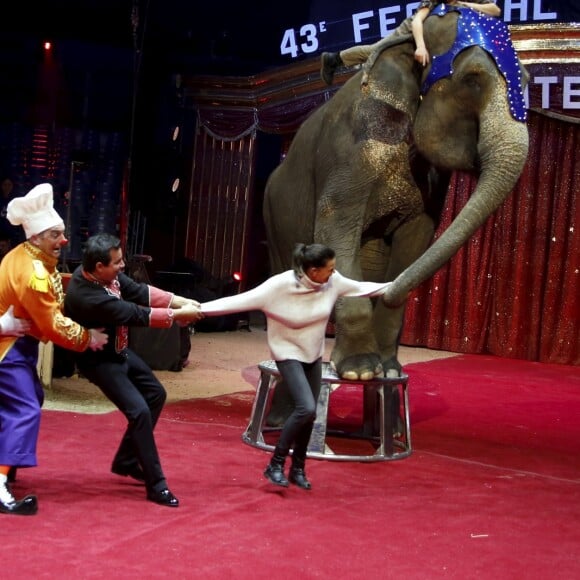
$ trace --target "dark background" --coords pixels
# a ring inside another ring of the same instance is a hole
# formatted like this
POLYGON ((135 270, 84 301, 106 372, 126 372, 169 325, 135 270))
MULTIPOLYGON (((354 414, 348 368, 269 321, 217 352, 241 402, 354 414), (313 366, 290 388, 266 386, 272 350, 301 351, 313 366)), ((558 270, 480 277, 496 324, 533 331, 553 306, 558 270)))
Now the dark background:
MULTIPOLYGON (((289 58, 279 56, 279 46, 283 28, 295 19, 299 23, 307 21, 309 2, 292 1, 291 17, 274 3, 265 1, 243 3, 188 0, 50 0, 43 2, 3 2, 0 11, 2 30, 0 37, 0 123, 44 124, 100 131, 118 131, 126 136, 131 171, 129 193, 131 205, 146 212, 157 206, 148 199, 159 191, 159 182, 171 169, 166 167, 167 145, 172 128, 184 113, 180 110, 179 79, 185 75, 205 74, 222 75, 249 75, 289 62, 289 58), (42 47, 45 40, 53 41, 53 48, 49 55, 42 47)), ((2 158, 0 165, 3 174, 9 174, 10 170, 2 158)))
MULTIPOLYGON (((54 41, 54 59, 60 76, 56 78, 59 94, 55 122, 127 129, 133 123, 154 126, 158 117, 163 121, 163 109, 177 74, 250 75, 334 48, 340 48, 352 44, 350 15, 355 12, 378 8, 396 2, 367 0, 340 2, 329 0, 294 0, 285 4, 266 0, 239 2, 219 0, 21 0, 3 1, 0 10, 2 29, 0 36, 0 120, 30 119, 33 102, 38 102, 41 66, 43 59, 42 40, 54 41), (305 23, 323 23, 326 31, 319 33, 320 46, 309 54, 299 53, 296 58, 279 54, 284 31, 292 27, 298 30, 305 23)), ((561 21, 580 20, 578 2, 542 0, 542 11, 556 11, 561 21)), ((377 19, 372 19, 367 42, 378 38, 377 19)), ((528 20, 532 18, 534 1, 528 0, 528 20)))

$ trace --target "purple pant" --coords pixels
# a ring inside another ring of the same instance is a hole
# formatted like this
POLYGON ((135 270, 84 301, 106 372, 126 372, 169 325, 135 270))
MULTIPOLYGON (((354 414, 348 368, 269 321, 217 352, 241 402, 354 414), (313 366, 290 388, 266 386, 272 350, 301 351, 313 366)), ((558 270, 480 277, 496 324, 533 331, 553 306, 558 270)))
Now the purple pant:
POLYGON ((44 392, 37 373, 38 341, 30 337, 23 337, 18 339, 0 363, 0 465, 23 467, 37 466, 36 454, 41 415, 41 408, 44 398, 44 392))

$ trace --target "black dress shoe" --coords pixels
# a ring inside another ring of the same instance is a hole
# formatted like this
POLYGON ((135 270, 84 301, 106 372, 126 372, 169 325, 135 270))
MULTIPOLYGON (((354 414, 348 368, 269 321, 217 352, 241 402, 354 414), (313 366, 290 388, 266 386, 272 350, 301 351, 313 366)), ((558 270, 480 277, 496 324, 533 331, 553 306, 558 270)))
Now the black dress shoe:
POLYGON ((33 515, 37 513, 38 509, 38 503, 36 495, 29 495, 18 501, 13 501, 5 503, 0 501, 0 513, 18 515, 33 515))
POLYGON ((140 482, 144 482, 145 478, 144 474, 141 468, 137 465, 133 465, 129 467, 122 466, 118 466, 112 465, 111 472, 117 475, 128 477, 130 477, 140 482))
POLYGON ((148 500, 158 504, 170 507, 179 507, 179 501, 168 488, 159 491, 147 490, 147 498, 148 500))

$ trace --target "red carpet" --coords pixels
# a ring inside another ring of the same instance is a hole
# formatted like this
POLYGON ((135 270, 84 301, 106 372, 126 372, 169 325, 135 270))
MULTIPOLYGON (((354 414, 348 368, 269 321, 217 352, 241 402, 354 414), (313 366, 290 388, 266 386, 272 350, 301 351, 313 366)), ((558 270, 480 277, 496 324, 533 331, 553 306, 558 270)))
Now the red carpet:
MULTIPOLYGON (((468 355, 409 366, 413 453, 409 458, 393 462, 361 463, 310 460, 308 470, 314 490, 276 489, 261 476, 269 454, 242 444, 240 437, 250 414, 253 392, 168 405, 157 428, 157 438, 169 484, 182 503, 178 510, 146 503, 142 486, 109 473, 110 462, 125 423, 119 412, 95 416, 45 411, 41 431, 39 468, 20 471, 15 491, 19 497, 32 490, 39 495, 40 513, 31 518, 2 515, 2 574, 15 578, 198 578, 458 578, 580 578, 578 558, 580 506, 580 372, 578 368, 468 355)), ((333 393, 332 414, 341 421, 360 412, 356 392, 333 393)))

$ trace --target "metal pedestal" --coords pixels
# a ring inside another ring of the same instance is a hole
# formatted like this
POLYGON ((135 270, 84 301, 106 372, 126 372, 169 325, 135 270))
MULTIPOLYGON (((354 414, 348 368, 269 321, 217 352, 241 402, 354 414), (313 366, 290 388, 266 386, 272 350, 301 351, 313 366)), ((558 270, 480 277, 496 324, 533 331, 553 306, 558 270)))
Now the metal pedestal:
MULTIPOLYGON (((412 453, 408 398, 408 376, 404 374, 395 378, 376 378, 366 381, 353 381, 340 378, 334 372, 329 363, 323 362, 321 390, 317 406, 317 414, 307 452, 309 458, 349 461, 383 461, 400 459, 408 456, 412 453), (362 385, 363 393, 363 420, 362 431, 330 431, 327 427, 328 410, 333 391, 346 384, 362 385), (342 437, 352 439, 365 439, 374 444, 375 452, 370 454, 350 454, 334 452, 328 437, 342 437)), ((265 422, 273 391, 282 378, 274 361, 270 360, 259 363, 260 377, 249 423, 241 438, 245 443, 264 450, 273 451, 274 445, 268 444, 264 439, 264 432, 280 429, 266 427, 265 422)))

